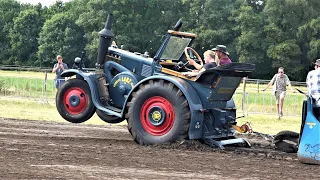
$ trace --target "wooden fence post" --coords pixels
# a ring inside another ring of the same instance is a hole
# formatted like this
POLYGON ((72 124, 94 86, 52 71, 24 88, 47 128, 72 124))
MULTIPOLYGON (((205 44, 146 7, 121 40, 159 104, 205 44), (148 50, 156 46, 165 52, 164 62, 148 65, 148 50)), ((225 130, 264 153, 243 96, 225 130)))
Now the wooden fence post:
POLYGON ((244 77, 243 80, 243 85, 242 100, 242 111, 244 115, 245 113, 244 108, 245 110, 244 106, 245 102, 244 104, 245 100, 246 96, 245 97, 246 91, 246 79, 248 78, 244 77))
POLYGON ((46 94, 47 88, 47 71, 45 71, 45 75, 44 84, 44 90, 46 94))

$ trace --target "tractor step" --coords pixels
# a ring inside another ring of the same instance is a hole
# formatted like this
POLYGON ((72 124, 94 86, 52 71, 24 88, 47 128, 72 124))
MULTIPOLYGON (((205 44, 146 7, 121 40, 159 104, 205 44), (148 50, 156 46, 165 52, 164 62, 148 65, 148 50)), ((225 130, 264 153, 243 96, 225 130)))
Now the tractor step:
POLYGON ((122 112, 122 110, 115 107, 109 105, 109 106, 106 107, 106 108, 115 112, 120 113, 122 112))
POLYGON ((229 139, 225 140, 216 140, 209 138, 203 138, 203 142, 207 145, 211 146, 209 147, 224 149, 224 146, 227 145, 233 144, 244 145, 247 147, 251 147, 251 144, 249 142, 242 138, 229 139))
POLYGON ((108 104, 103 107, 100 107, 99 110, 100 110, 107 114, 108 115, 116 116, 121 117, 121 114, 122 110, 115 107, 111 106, 108 104), (111 111, 113 112, 110 112, 111 111))

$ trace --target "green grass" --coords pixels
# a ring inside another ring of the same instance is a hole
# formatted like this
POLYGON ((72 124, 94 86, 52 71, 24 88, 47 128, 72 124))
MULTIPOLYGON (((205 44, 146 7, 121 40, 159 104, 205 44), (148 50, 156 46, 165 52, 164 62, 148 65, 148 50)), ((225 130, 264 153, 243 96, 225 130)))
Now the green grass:
MULTIPOLYGON (((42 100, 38 100, 23 98, 18 98, 0 97, 0 103, 1 111, 0 116, 6 118, 24 119, 31 120, 38 120, 60 122, 67 122, 59 114, 56 109, 55 105, 53 101, 46 102, 42 100)), ((280 131, 285 130, 290 130, 294 131, 299 132, 301 119, 300 117, 290 116, 285 116, 278 120, 276 115, 249 115, 248 117, 240 118, 237 121, 239 126, 247 122, 250 122, 254 131, 269 134, 275 134, 280 131)), ((95 115, 84 124, 107 125, 111 125, 105 122, 95 115)), ((116 125, 126 125, 126 121, 121 123, 116 125)), ((239 113, 237 116, 243 115, 239 113)))
MULTIPOLYGON (((15 72, 6 72, 0 71, 0 95, 9 96, 18 96, 34 98, 45 97, 52 100, 55 96, 56 90, 54 86, 53 79, 49 79, 44 84, 44 79, 38 78, 45 75, 43 73, 39 72, 32 74, 29 72, 16 72, 17 76, 13 76, 15 72)), ((247 84, 246 88, 244 110, 250 112, 256 112, 273 113, 276 111, 275 100, 274 96, 271 94, 271 90, 266 92, 257 92, 257 88, 256 84, 247 84)), ((305 99, 305 96, 299 93, 293 93, 288 91, 285 99, 284 112, 287 115, 300 115, 302 101, 305 99)), ((242 86, 239 86, 233 98, 235 101, 237 108, 242 108, 242 86)), ((264 88, 262 84, 259 88, 264 88)), ((53 78, 53 73, 50 73, 53 78)))
POLYGON ((253 129, 255 131, 268 134, 275 134, 281 131, 285 130, 289 130, 297 132, 300 132, 301 118, 302 117, 292 116, 283 116, 279 121, 277 115, 271 115, 251 114, 247 117, 241 118, 237 120, 237 125, 240 126, 246 122, 250 122, 253 129))
MULTIPOLYGON (((46 74, 44 73, 46 72, 39 72, 23 71, 8 71, 0 70, 0 76, 7 76, 16 77, 33 78, 37 78, 44 79, 46 74)), ((55 73, 47 72, 47 79, 54 79, 55 73)))
POLYGON ((12 77, 8 77, 0 76, 0 93, 6 96, 7 95, 11 95, 27 97, 32 97, 36 98, 37 97, 41 97, 44 93, 44 91, 46 95, 50 95, 50 97, 54 97, 55 92, 56 90, 54 86, 53 80, 48 80, 45 84, 43 79, 35 78, 12 77))
MULTIPOLYGON (((34 120, 52 121, 57 122, 68 122, 62 118, 58 112, 54 103, 51 99, 51 101, 38 100, 26 98, 16 98, 4 97, 0 97, 0 117, 9 118, 19 119, 34 120)), ((85 124, 106 125, 111 125, 107 123, 106 123, 99 118, 98 116, 94 115, 92 118, 85 122, 85 124)), ((125 123, 120 123, 121 126, 125 123)))
MULTIPOLYGON (((276 102, 275 97, 272 93, 272 87, 269 87, 266 92, 262 91, 267 85, 265 84, 259 84, 259 90, 257 84, 251 84, 247 83, 246 85, 244 101, 245 101, 244 107, 245 111, 252 112, 257 112, 261 113, 262 112, 266 114, 275 113, 276 111, 276 102)), ((300 116, 301 112, 302 102, 306 99, 305 95, 299 93, 294 89, 297 88, 307 93, 307 88, 300 86, 293 86, 294 92, 288 87, 284 103, 284 108, 283 110, 286 115, 296 115, 300 116)), ((241 83, 233 97, 238 108, 242 106, 243 87, 243 83, 241 83)))
MULTIPOLYGON (((27 119, 32 120, 43 120, 61 122, 66 122, 59 114, 56 109, 54 102, 54 99, 56 91, 53 84, 54 73, 47 73, 47 92, 43 94, 43 81, 45 77, 45 73, 41 72, 11 71, 0 71, 0 116, 7 118, 27 119), (47 103, 43 103, 45 99, 47 99, 52 102, 47 103), (5 91, 7 96, 3 96, 5 91), (20 84, 19 86, 15 84, 20 84)), ((274 134, 282 130, 290 130, 299 132, 300 127, 302 102, 305 98, 302 94, 296 93, 288 92, 285 100, 284 111, 285 116, 281 120, 277 120, 275 100, 271 93, 271 87, 265 92, 258 92, 256 84, 246 84, 245 112, 247 109, 251 112, 263 112, 266 114, 255 114, 249 113, 247 117, 238 119, 238 125, 241 125, 248 121, 252 124, 253 130, 264 133, 274 134), (296 116, 287 116, 295 113, 296 116)), ((241 111, 242 97, 242 92, 243 88, 241 84, 233 97, 237 108, 241 111)), ((85 123, 92 124, 107 124, 95 115, 85 123)), ((259 86, 260 90, 266 87, 266 84, 259 86)), ((298 88, 306 92, 306 87, 300 87, 298 88)), ((242 115, 243 112, 238 112, 238 116, 242 115)), ((120 124, 125 124, 125 122, 120 124)))
POLYGON ((53 98, 55 97, 56 89, 55 89, 53 80, 54 78, 54 73, 47 73, 47 81, 45 81, 45 73, 41 72, 14 71, 1 71, 0 69, 0 95, 8 96, 9 95, 15 96, 30 97, 36 98, 45 96, 49 98, 53 98))

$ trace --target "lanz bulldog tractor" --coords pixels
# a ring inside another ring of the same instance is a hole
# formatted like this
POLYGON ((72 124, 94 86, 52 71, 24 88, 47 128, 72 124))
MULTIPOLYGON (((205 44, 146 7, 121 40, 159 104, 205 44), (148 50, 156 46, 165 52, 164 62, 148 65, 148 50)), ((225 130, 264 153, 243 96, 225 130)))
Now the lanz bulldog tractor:
MULTIPOLYGON (((187 63, 187 57, 195 59, 198 63, 203 64, 202 60, 198 53, 190 47, 196 38, 196 34, 178 31, 182 24, 181 20, 178 21, 173 30, 169 30, 161 46, 153 58, 111 46, 113 35, 111 28, 113 17, 111 13, 108 18, 104 29, 99 32, 100 41, 95 72, 86 71, 84 68, 70 69, 62 73, 63 77, 77 76, 70 79, 58 90, 56 97, 56 106, 61 116, 68 121, 74 123, 82 123, 89 119, 95 113, 104 121, 108 123, 119 123, 127 119, 129 131, 136 142, 142 145, 170 142, 185 139, 197 139, 214 146, 222 148, 228 144, 248 143, 243 139, 235 137, 236 109, 232 96, 243 78, 251 74, 255 68, 254 64, 234 63, 210 69, 201 73, 196 77, 189 78, 182 75, 182 72, 189 71, 191 67, 187 63)), ((81 64, 78 57, 76 63, 81 64)))

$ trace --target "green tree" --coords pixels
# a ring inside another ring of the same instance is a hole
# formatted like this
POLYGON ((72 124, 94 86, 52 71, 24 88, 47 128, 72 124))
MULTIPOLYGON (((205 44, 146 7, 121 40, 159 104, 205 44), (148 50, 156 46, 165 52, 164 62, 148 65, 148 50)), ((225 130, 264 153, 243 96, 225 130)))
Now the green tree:
MULTIPOLYGON (((83 28, 85 32, 85 37, 88 42, 86 45, 87 58, 91 59, 91 67, 96 58, 98 46, 98 40, 99 36, 98 33, 104 26, 108 13, 113 13, 114 17, 114 22, 112 26, 112 29, 115 35, 114 39, 119 47, 123 45, 124 49, 132 51, 143 52, 148 51, 152 57, 155 53, 161 44, 160 40, 165 34, 168 29, 172 29, 175 23, 182 17, 186 16, 187 9, 181 1, 159 0, 123 0, 119 1, 103 0, 91 0, 86 3, 86 8, 77 20, 77 24, 83 28)), ((79 1, 75 1, 75 3, 83 3, 81 0, 79 1)))
POLYGON ((237 56, 234 41, 238 34, 238 32, 234 30, 234 24, 236 24, 235 20, 232 16, 233 12, 239 8, 241 4, 237 1, 231 0, 207 0, 202 3, 204 3, 197 11, 199 15, 196 21, 195 27, 192 31, 198 34, 197 46, 197 50, 202 52, 206 50, 214 47, 218 44, 222 44, 226 45, 233 61, 237 61, 237 56))
POLYGON ((275 68, 281 66, 285 67, 287 74, 294 79, 299 80, 305 80, 306 69, 303 65, 303 61, 308 61, 302 55, 301 49, 304 42, 299 42, 297 36, 299 33, 299 28, 305 24, 306 20, 310 18, 310 16, 308 12, 310 7, 306 0, 285 0, 281 1, 275 0, 268 0, 264 9, 264 13, 266 18, 266 23, 264 29, 264 31, 266 34, 267 47, 266 48, 268 57, 272 58, 272 67, 275 68))
POLYGON ((258 78, 263 76, 270 75, 270 67, 272 62, 270 58, 268 58, 266 54, 265 49, 266 44, 264 40, 265 39, 265 35, 261 28, 265 24, 263 15, 260 10, 259 6, 263 6, 263 4, 247 3, 246 0, 236 13, 234 13, 234 17, 236 22, 235 30, 239 31, 239 35, 236 40, 236 49, 239 56, 239 62, 243 62, 252 63, 256 64, 256 69, 259 71, 254 72, 254 76, 258 78))
POLYGON ((31 65, 36 65, 36 55, 38 48, 38 44, 37 40, 43 23, 38 11, 35 9, 28 9, 21 12, 18 17, 14 18, 14 25, 9 34, 12 54, 10 58, 12 63, 16 64, 31 65))
MULTIPOLYGON (((76 23, 79 26, 84 30, 84 37, 87 43, 85 44, 84 49, 86 52, 86 60, 85 62, 88 67, 93 67, 96 62, 98 47, 99 37, 98 33, 104 26, 105 21, 106 23, 108 13, 112 13, 112 1, 108 0, 88 0, 90 1, 82 0, 77 0, 72 2, 73 4, 73 11, 76 7, 76 12, 79 14, 76 23)), ((112 30, 114 31, 114 26, 112 26, 112 30)))
POLYGON ((40 33, 38 57, 39 57, 42 63, 42 66, 52 66, 52 64, 56 62, 55 57, 59 54, 63 56, 65 62, 71 66, 75 57, 80 56, 83 49, 86 43, 84 36, 83 38, 84 33, 82 28, 78 26, 68 13, 60 13, 55 15, 50 19, 45 22, 43 27, 40 33))
POLYGON ((181 0, 172 1, 168 0, 152 0, 154 1, 146 0, 124 0, 120 1, 115 1, 113 7, 117 7, 114 13, 116 20, 115 29, 116 39, 119 44, 125 45, 125 48, 134 51, 142 52, 147 51, 153 54, 157 51, 161 44, 160 39, 164 36, 168 29, 172 29, 176 22, 186 14, 187 10, 181 0))
POLYGON ((17 1, 13 0, 0 0, 0 53, 0 64, 9 64, 11 63, 7 60, 11 57, 10 50, 10 39, 8 35, 10 30, 13 26, 13 21, 14 17, 18 16, 20 11, 20 5, 17 1))
POLYGON ((317 58, 320 58, 320 41, 319 37, 320 33, 320 19, 319 17, 315 19, 312 19, 309 25, 311 30, 310 34, 310 42, 309 44, 310 50, 308 54, 309 59, 312 61, 317 58))

